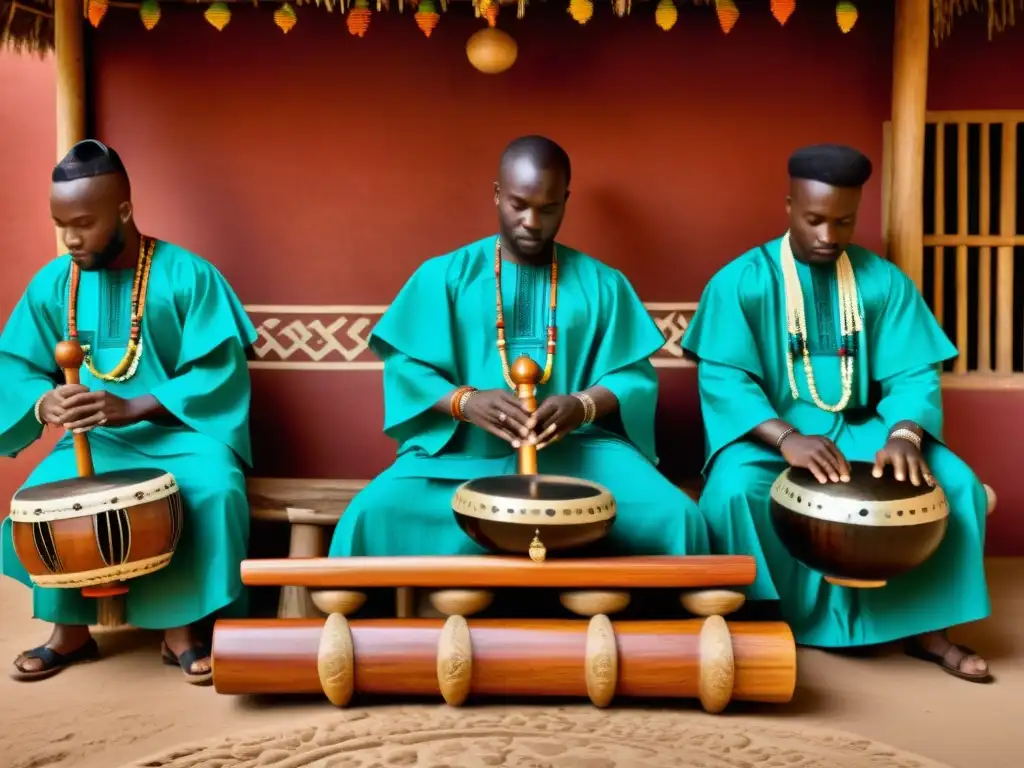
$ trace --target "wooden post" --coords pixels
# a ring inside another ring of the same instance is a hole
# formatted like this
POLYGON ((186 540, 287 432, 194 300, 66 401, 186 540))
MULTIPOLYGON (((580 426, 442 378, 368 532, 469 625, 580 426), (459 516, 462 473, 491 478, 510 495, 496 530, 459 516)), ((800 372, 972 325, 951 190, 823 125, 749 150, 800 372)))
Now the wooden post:
MULTIPOLYGON (((54 0, 54 38, 56 74, 57 161, 61 159, 74 144, 86 138, 86 100, 85 87, 83 6, 81 0, 54 0)), ((58 255, 66 252, 58 230, 57 235, 58 255)))
POLYGON ((923 187, 929 40, 930 36, 929 0, 896 0, 891 120, 892 124, 892 184, 889 200, 889 258, 909 276, 921 290, 923 271, 923 187))

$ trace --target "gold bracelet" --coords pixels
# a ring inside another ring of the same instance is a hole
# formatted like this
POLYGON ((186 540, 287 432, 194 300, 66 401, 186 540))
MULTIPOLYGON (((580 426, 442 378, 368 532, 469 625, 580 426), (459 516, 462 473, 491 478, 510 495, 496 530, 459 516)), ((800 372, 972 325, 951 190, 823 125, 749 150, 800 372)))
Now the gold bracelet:
POLYGON ((901 428, 895 430, 888 435, 888 440, 897 439, 905 440, 911 443, 920 451, 922 442, 921 437, 911 430, 905 428, 901 428))
POLYGON ((595 420, 597 413, 596 405, 591 397, 585 392, 574 393, 574 396, 584 405, 584 416, 583 425, 589 425, 595 420))
POLYGON ((461 386, 452 393, 450 400, 450 412, 453 419, 466 422, 463 409, 468 397, 476 391, 473 387, 465 386, 461 386))

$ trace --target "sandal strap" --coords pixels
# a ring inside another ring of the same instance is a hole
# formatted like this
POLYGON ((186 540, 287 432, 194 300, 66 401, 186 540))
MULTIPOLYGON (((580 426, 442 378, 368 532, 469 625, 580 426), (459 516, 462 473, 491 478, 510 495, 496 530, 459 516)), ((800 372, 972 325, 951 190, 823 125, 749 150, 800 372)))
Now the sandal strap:
MULTIPOLYGON (((206 643, 201 643, 185 651, 177 657, 178 662, 182 670, 187 674, 198 674, 193 671, 193 665, 198 661, 209 659, 212 653, 212 649, 206 643)), ((207 674, 204 672, 199 674, 207 674)))
MULTIPOLYGON (((66 654, 44 645, 25 651, 21 655, 27 659, 37 659, 43 662, 43 671, 58 666, 62 666, 95 655, 98 651, 98 647, 94 638, 90 638, 87 642, 78 648, 66 654)), ((23 672, 27 671, 19 663, 15 663, 19 670, 23 672)))

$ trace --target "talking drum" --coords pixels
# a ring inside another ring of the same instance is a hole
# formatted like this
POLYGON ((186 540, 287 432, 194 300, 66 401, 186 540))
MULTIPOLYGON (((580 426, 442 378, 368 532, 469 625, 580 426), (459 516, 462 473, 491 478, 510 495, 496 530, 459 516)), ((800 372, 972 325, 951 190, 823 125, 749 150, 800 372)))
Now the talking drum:
POLYGON ((183 516, 180 492, 173 475, 157 469, 134 469, 63 480, 22 489, 13 498, 10 511, 14 547, 20 561, 34 583, 40 587, 81 588, 86 596, 104 596, 124 588, 90 589, 152 573, 168 565, 180 538, 183 516))
POLYGON ((851 462, 850 482, 821 484, 808 469, 790 467, 781 473, 771 488, 771 519, 776 533, 791 555, 809 567, 825 575, 826 581, 835 585, 866 588, 884 586, 888 580, 910 571, 924 563, 939 547, 947 530, 949 512, 946 495, 941 488, 895 480, 889 467, 881 479, 872 475, 873 463, 851 462))
MULTIPOLYGON (((567 552, 599 541, 607 535, 616 518, 616 501, 609 490, 597 484, 574 478, 537 474, 537 450, 535 445, 523 443, 518 449, 518 474, 480 478, 463 483, 456 491, 452 500, 452 509, 462 530, 485 549, 514 554, 527 554, 537 562, 543 561, 549 552, 567 552)), ((510 377, 516 386, 516 395, 530 414, 536 410, 536 387, 542 373, 537 363, 527 356, 520 356, 510 368, 510 377)))

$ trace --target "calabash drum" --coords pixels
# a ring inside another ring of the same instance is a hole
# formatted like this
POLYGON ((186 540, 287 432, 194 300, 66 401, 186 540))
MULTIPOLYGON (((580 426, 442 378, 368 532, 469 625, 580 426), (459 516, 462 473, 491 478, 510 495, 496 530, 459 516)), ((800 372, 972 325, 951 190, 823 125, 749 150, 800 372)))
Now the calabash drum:
MULTIPOLYGON (((609 490, 597 484, 571 477, 537 474, 537 446, 524 443, 518 448, 518 474, 482 478, 468 481, 457 489, 452 500, 452 509, 461 528, 480 545, 492 551, 528 555, 535 561, 543 561, 548 551, 567 551, 593 543, 606 536, 616 517, 616 502, 609 490)), ((542 373, 538 364, 526 355, 518 358, 510 368, 510 377, 516 386, 516 395, 530 414, 536 410, 536 386, 542 373)))
POLYGON ((465 483, 456 491, 452 504, 459 526, 482 547, 502 552, 527 554, 532 544, 535 552, 542 546, 547 553, 574 549, 602 539, 614 522, 616 511, 615 499, 608 490, 598 485, 569 477, 541 475, 510 475, 483 478, 465 483))
POLYGON ((890 579, 910 571, 922 564, 937 550, 945 535, 949 514, 947 498, 941 487, 915 486, 908 481, 897 481, 890 466, 881 479, 872 476, 873 463, 851 461, 851 478, 849 482, 821 484, 808 469, 790 467, 781 473, 771 488, 771 518, 776 533, 789 552, 808 567, 825 574, 826 580, 834 584, 859 587, 882 587, 890 579))
POLYGON ((183 519, 182 499, 176 481, 170 473, 155 469, 134 469, 63 480, 22 489, 13 497, 10 514, 15 552, 34 583, 40 587, 85 588, 131 579, 159 570, 169 563, 180 538, 183 519))

